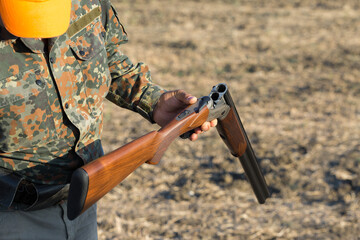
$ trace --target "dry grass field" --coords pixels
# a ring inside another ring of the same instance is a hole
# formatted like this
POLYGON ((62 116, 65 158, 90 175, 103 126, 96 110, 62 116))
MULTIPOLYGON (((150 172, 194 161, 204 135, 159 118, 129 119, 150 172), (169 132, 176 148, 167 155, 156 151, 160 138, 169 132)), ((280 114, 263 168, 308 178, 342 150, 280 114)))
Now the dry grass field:
MULTIPOLYGON (((360 240, 360 28, 360 2, 356 0, 180 0, 112 0, 131 40, 122 49, 134 61, 146 62, 152 70, 153 81, 169 89, 183 88, 197 96, 207 95, 214 84, 227 82, 272 193, 272 197, 263 206, 257 203, 238 160, 231 156, 215 130, 202 135, 195 143, 180 139, 173 142, 158 166, 143 165, 98 203, 98 226, 100 239, 333 239, 360 240)), ((117 108, 108 102, 105 110, 104 149, 108 152, 158 127, 145 121, 137 114, 117 108)))

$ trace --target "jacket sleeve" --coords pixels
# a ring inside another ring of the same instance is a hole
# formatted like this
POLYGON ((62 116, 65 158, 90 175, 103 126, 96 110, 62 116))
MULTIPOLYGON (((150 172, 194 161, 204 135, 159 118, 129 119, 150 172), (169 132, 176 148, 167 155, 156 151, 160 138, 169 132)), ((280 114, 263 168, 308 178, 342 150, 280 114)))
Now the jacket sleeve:
POLYGON ((165 92, 165 90, 152 82, 150 72, 148 66, 143 63, 138 63, 134 64, 126 55, 121 52, 120 46, 128 41, 127 35, 122 24, 119 21, 116 10, 113 7, 108 0, 101 0, 102 10, 102 20, 106 33, 105 37, 107 54, 108 60, 108 64, 112 80, 107 99, 121 107, 123 107, 137 112, 150 121, 153 122, 152 115, 153 110, 161 94, 165 92))

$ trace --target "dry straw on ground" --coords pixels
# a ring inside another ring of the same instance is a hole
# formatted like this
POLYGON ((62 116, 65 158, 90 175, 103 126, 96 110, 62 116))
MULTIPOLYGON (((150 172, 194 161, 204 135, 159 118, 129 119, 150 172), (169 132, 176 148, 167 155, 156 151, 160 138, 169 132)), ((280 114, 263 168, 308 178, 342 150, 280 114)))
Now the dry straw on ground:
MULTIPOLYGON (((214 84, 224 82, 228 84, 272 192, 272 198, 264 205, 257 204, 238 161, 229 154, 215 130, 201 136, 196 143, 179 139, 172 144, 158 166, 143 165, 115 189, 101 200, 98 205, 99 239, 351 239, 360 239, 360 123, 360 2, 355 0, 276 1, 204 0, 144 0, 118 1, 112 0, 128 33, 130 42, 121 49, 135 61, 143 61, 150 65, 154 81, 169 89, 182 88, 198 96, 206 95, 214 84)), ((118 109, 108 102, 106 107, 103 140, 106 153, 156 128, 132 112, 118 109)))

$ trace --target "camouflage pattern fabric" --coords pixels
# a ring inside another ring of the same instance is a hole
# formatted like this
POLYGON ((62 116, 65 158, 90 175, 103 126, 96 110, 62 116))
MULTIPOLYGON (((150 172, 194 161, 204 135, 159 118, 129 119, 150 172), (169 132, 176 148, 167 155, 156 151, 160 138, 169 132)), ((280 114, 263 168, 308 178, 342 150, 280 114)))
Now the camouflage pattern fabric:
POLYGON ((152 83, 148 67, 142 63, 134 64, 118 48, 127 41, 127 35, 117 16, 109 0, 77 0, 73 0, 70 26, 67 32, 59 37, 45 40, 10 37, 3 37, 5 29, 1 26, 0 50, 0 167, 12 170, 32 182, 46 184, 60 184, 68 182, 74 169, 99 157, 102 153, 100 137, 102 132, 103 110, 105 97, 119 106, 139 113, 151 122, 151 112, 164 89, 152 83))

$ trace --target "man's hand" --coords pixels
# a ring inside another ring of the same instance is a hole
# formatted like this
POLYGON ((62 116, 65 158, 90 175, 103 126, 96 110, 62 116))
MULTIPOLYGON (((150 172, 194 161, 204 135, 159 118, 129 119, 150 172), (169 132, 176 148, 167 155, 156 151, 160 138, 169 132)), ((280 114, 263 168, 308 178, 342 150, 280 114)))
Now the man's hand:
MULTIPOLYGON (((153 117, 154 121, 162 127, 169 123, 173 119, 185 108, 190 105, 196 103, 197 98, 189 94, 182 90, 176 90, 174 91, 170 91, 163 94, 160 98, 155 108, 153 113, 153 117)), ((205 122, 201 127, 194 129, 195 133, 191 135, 189 139, 193 141, 197 140, 199 133, 205 132, 209 130, 217 125, 217 119, 210 122, 205 122)))

